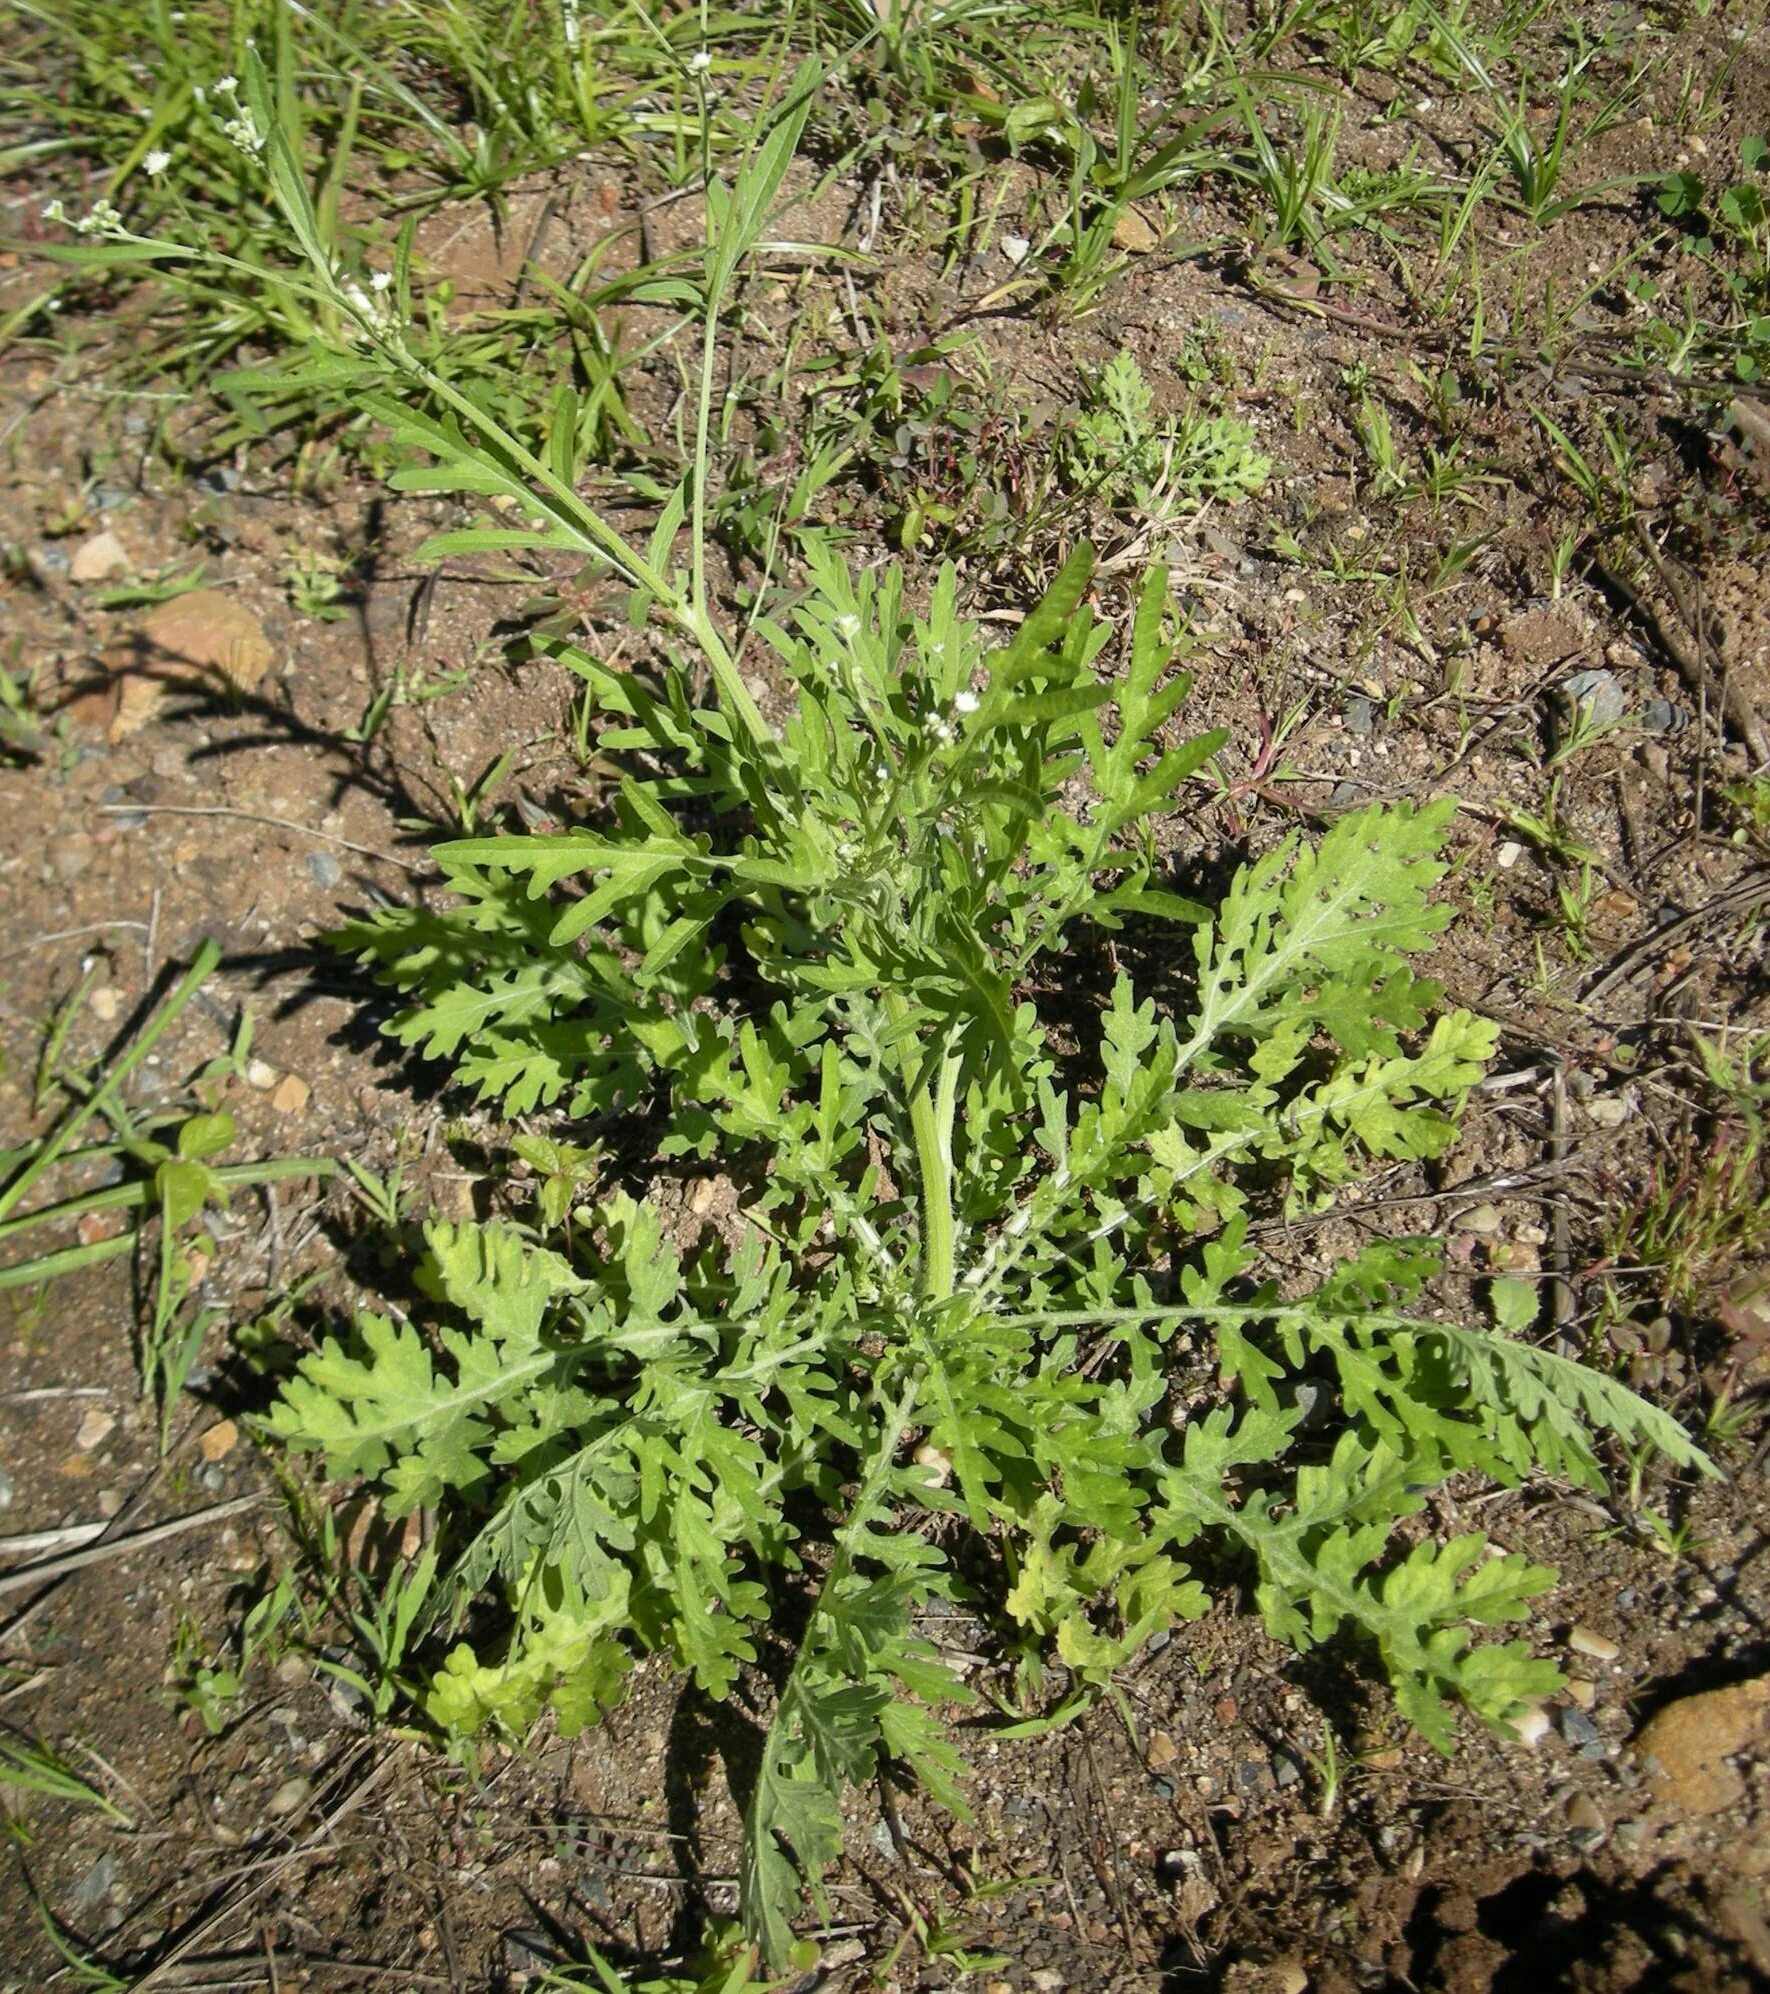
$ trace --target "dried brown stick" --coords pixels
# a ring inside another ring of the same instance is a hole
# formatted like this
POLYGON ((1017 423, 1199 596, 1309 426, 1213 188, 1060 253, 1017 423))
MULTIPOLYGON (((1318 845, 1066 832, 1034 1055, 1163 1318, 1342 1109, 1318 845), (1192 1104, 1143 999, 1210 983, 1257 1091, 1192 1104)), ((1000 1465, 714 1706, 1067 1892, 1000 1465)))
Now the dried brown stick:
MULTIPOLYGON (((1558 1346, 1571 1342, 1578 1308, 1571 1274, 1571 1230, 1565 1197, 1551 1196, 1544 1201, 1551 1237, 1548 1261, 1551 1278, 1551 1305, 1558 1346)), ((1551 1074, 1548 1168, 1556 1172, 1565 1165, 1569 1149, 1568 1105, 1564 1070, 1558 1063, 1551 1074)))
POLYGON ((170 815, 204 818, 224 818, 254 823, 291 832, 415 873, 426 869, 417 863, 326 831, 275 815, 221 806, 156 805, 130 802, 126 804, 98 805, 99 815, 170 815))
POLYGON ((1703 905, 1625 947, 1581 993, 1583 1002, 1587 1005, 1629 974, 1646 958, 1655 956, 1692 931, 1712 922, 1747 912, 1770 898, 1770 871, 1758 871, 1703 905))
POLYGON ((1712 672, 1705 656, 1709 646, 1699 603, 1686 592, 1642 519, 1634 521, 1635 538, 1660 580, 1690 635, 1688 641, 1679 630, 1658 616, 1626 580, 1606 567, 1603 574, 1649 627, 1675 665, 1689 690, 1701 700, 1714 682, 1718 684, 1724 716, 1757 763, 1770 763, 1770 738, 1742 685, 1731 674, 1712 672))
POLYGON ((281 1857, 265 1865, 257 1881, 246 1890, 231 1893, 206 1916, 201 1917, 151 1968, 131 1985, 130 1994, 144 1994, 151 1988, 165 1986, 174 1969, 234 1916, 261 1896, 278 1878, 309 1855, 330 1842, 338 1825, 363 1805, 371 1793, 382 1784, 404 1755, 398 1744, 367 1771, 338 1805, 298 1844, 281 1857))
MULTIPOLYGON (((255 1492, 140 1530, 88 1543, 83 1547, 0 1576, 0 1596, 57 1580, 77 1570, 160 1543, 192 1530, 242 1514, 266 1500, 262 1492, 255 1492)), ((93 1534, 109 1526, 98 1525, 93 1534)))

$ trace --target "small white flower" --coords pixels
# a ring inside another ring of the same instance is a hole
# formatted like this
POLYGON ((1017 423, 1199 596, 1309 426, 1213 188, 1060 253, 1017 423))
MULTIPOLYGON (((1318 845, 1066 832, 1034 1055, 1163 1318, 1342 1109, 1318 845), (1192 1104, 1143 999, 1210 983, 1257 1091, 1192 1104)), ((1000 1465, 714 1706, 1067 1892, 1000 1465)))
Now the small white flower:
POLYGON ((1011 264, 1017 266, 1024 262, 1030 250, 1030 242, 1028 238, 1018 235, 1004 235, 1000 241, 1001 253, 1011 264))
POLYGON ((214 86, 217 92, 230 95, 236 92, 238 88, 238 79, 230 73, 219 78, 214 86))
POLYGON ((57 198, 47 203, 41 211, 42 220, 51 223, 61 223, 67 218, 63 202, 57 198))
POLYGON ((845 613, 835 618, 835 629, 844 640, 851 641, 858 635, 861 626, 859 618, 851 613, 845 613))
POLYGON ((371 274, 369 281, 370 289, 376 293, 385 293, 390 287, 393 280, 390 272, 385 271, 376 271, 371 274))
POLYGON ((102 198, 95 202, 89 213, 76 224, 77 232, 84 235, 105 234, 120 231, 122 227, 122 215, 108 199, 102 198))
POLYGON ((711 68, 713 58, 709 51, 700 47, 687 58, 687 68, 692 75, 701 75, 711 68))
POLYGON ((142 162, 145 172, 151 177, 157 178, 163 174, 171 164, 172 156, 168 151, 156 148, 147 153, 142 162))
POLYGON ((953 710, 960 715, 969 715, 977 712, 980 702, 978 695, 970 690, 963 690, 956 695, 953 702, 953 710))

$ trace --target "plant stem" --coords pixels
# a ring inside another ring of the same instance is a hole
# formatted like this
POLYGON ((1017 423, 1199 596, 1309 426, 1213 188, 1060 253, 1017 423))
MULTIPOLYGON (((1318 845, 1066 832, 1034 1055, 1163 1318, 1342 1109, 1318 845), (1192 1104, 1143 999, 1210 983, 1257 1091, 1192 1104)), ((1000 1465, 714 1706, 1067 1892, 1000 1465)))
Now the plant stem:
POLYGON ((0 1219, 4 1218, 69 1148, 87 1122, 102 1111, 222 961, 220 947, 211 940, 203 941, 189 969, 135 1041, 86 1097, 69 1109, 64 1119, 14 1178, 0 1190, 0 1219))
MULTIPOLYGON (((921 1188, 921 1290, 923 1299, 939 1303, 951 1298, 955 1283, 955 1228, 952 1201, 952 1140, 960 1059, 954 1053, 941 1053, 937 1092, 931 1094, 925 1071, 918 1071, 918 1040, 906 1031, 899 1061, 907 1095, 921 1188)), ((891 1025, 902 1031, 910 1019, 910 1005, 900 992, 888 991, 883 1001, 891 1025)))
MULTIPOLYGON (((784 1964, 784 1939, 790 1938, 777 1906, 770 1903, 756 1868, 756 1854, 775 1833, 773 1807, 775 1783, 783 1776, 783 1753, 796 1742, 812 1757, 820 1778, 827 1774, 806 1734, 806 1707, 815 1695, 812 1685, 816 1666, 828 1660, 828 1649, 819 1639, 822 1617, 838 1603, 868 1529, 885 1513, 890 1497, 891 1473, 921 1387, 918 1376, 900 1380, 895 1398, 888 1401, 877 1382, 873 1393, 880 1423, 860 1485, 834 1541, 833 1555, 796 1652, 769 1729, 745 1821, 744 1865, 740 1889, 741 1915, 748 1933, 760 1940, 771 1964, 784 1964)), ((795 1848, 795 1857, 803 1862, 805 1852, 795 1848)))

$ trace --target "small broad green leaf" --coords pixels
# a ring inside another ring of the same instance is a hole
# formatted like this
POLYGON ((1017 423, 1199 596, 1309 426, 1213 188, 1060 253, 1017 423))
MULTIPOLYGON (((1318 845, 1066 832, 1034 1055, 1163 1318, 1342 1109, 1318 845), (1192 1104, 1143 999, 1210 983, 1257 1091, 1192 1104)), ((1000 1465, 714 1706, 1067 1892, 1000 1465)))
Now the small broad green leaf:
POLYGON ((1487 1299, 1497 1328, 1504 1333, 1521 1334, 1534 1325, 1540 1311, 1540 1293, 1536 1282, 1513 1277, 1496 1277, 1487 1284, 1487 1299))

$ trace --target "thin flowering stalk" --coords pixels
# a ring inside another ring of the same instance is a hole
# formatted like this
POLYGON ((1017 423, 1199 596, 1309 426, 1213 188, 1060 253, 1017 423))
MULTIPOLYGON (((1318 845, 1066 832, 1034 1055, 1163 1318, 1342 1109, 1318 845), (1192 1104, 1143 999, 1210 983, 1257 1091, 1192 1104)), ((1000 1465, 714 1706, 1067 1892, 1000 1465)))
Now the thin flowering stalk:
MULTIPOLYGON (((322 241, 301 166, 271 99, 269 81, 255 52, 247 51, 248 111, 267 131, 264 155, 272 195, 318 280, 318 293, 340 306, 395 370, 419 385, 460 420, 528 483, 532 500, 547 522, 584 553, 600 557, 656 604, 665 617, 693 642, 706 660, 723 704, 754 752, 766 752, 770 739, 767 726, 710 614, 702 581, 687 599, 666 572, 610 525, 521 440, 413 352, 388 305, 340 277, 322 241)), ((703 532, 696 530, 696 556, 699 561, 703 532)))

